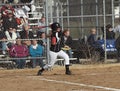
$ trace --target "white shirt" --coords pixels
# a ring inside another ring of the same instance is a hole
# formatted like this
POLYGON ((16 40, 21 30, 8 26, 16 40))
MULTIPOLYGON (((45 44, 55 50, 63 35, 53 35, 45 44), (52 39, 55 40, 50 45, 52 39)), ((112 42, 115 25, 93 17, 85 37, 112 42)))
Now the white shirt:
POLYGON ((10 42, 15 44, 17 42, 15 41, 17 37, 16 31, 15 33, 13 30, 12 34, 12 38, 10 35, 8 31, 6 31, 5 34, 8 40, 8 44, 10 42))
POLYGON ((32 45, 33 49, 37 49, 38 45, 37 43, 36 45, 32 45))
MULTIPOLYGON (((45 26, 45 21, 44 23, 40 22, 38 22, 38 26, 40 27, 45 26)), ((42 32, 45 32, 46 28, 42 28, 38 31, 42 32)))
POLYGON ((113 31, 116 32, 120 32, 120 25, 117 25, 113 31))

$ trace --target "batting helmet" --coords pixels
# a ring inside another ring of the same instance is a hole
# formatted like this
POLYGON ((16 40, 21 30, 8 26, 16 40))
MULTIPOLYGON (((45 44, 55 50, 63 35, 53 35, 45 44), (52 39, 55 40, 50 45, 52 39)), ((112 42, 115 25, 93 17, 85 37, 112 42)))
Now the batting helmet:
POLYGON ((54 31, 58 30, 57 29, 57 28, 61 28, 60 24, 56 22, 55 22, 51 25, 51 29, 54 31))

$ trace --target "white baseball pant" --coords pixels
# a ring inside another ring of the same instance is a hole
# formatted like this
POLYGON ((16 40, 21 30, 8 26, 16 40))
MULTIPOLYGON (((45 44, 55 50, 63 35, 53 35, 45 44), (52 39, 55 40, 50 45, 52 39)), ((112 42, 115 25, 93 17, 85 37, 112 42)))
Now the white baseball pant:
POLYGON ((49 55, 50 53, 50 60, 48 64, 44 66, 44 69, 47 69, 52 67, 57 61, 57 57, 60 57, 64 59, 65 61, 65 65, 69 65, 70 64, 69 60, 69 56, 62 50, 58 52, 56 52, 50 51, 49 55))

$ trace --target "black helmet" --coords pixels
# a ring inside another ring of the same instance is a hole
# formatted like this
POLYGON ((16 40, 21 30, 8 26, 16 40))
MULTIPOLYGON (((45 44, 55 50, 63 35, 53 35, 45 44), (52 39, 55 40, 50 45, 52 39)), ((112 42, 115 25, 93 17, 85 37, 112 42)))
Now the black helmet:
POLYGON ((52 31, 56 31, 58 29, 56 28, 61 28, 60 24, 56 22, 54 22, 51 26, 52 31))

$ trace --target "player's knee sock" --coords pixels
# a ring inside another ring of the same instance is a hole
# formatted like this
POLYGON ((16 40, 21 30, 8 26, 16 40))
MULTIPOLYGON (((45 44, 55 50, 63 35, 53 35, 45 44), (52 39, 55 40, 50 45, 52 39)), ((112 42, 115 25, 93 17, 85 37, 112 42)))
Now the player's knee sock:
POLYGON ((41 75, 44 70, 43 68, 39 70, 37 74, 38 76, 41 75))
POLYGON ((42 73, 45 69, 43 68, 41 69, 42 73))
POLYGON ((65 68, 66 68, 66 72, 69 71, 69 65, 66 65, 65 68))

